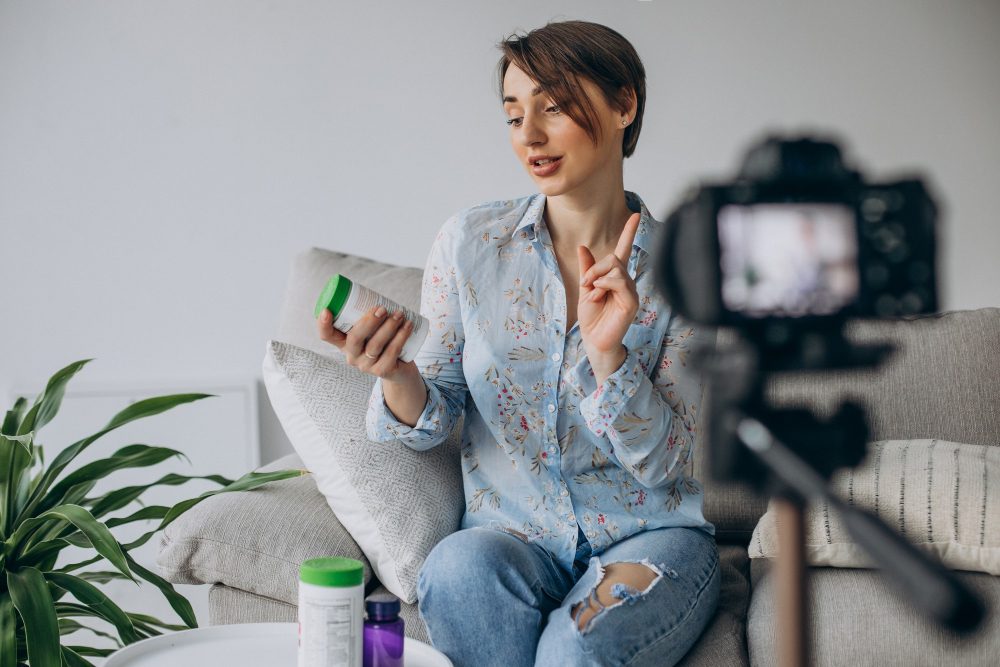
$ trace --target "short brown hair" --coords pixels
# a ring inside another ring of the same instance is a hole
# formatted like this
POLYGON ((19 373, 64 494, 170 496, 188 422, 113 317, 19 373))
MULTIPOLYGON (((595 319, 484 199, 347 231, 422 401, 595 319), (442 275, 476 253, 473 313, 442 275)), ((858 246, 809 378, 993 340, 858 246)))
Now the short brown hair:
POLYGON ((600 128, 596 112, 579 81, 580 77, 589 80, 601 90, 608 105, 622 113, 629 108, 633 90, 636 97, 635 117, 625 130, 623 141, 623 157, 630 157, 634 152, 641 127, 645 96, 645 70, 635 48, 619 32, 600 24, 576 20, 549 23, 524 35, 512 34, 497 45, 503 54, 497 67, 499 97, 504 98, 503 81, 508 67, 513 64, 526 73, 572 119, 584 129, 594 142, 598 144, 600 128))

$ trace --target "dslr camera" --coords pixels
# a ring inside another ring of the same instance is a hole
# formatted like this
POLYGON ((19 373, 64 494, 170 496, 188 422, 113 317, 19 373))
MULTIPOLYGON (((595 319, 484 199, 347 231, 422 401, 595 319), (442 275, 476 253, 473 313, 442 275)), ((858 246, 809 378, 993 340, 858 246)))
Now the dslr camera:
POLYGON ((749 148, 737 177, 730 183, 708 184, 694 190, 667 219, 668 235, 660 275, 660 286, 675 310, 695 323, 736 327, 777 352, 793 333, 837 330, 846 317, 889 317, 936 312, 935 237, 936 207, 920 179, 872 184, 846 166, 836 143, 811 139, 783 140, 772 136, 749 148))

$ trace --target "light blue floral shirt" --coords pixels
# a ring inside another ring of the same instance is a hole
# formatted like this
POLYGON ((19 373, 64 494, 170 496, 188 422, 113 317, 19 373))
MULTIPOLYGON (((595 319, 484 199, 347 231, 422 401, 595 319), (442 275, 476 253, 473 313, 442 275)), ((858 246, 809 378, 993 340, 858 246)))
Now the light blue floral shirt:
POLYGON ((701 379, 686 365, 688 352, 696 341, 712 343, 712 335, 696 330, 674 315, 655 287, 651 253, 659 250, 663 228, 634 193, 625 192, 629 208, 642 214, 627 267, 636 284, 641 305, 623 340, 628 355, 622 366, 598 387, 576 322, 567 332, 566 295, 544 216, 545 195, 480 204, 448 219, 435 240, 423 274, 421 313, 431 321, 428 337, 414 359, 428 389, 428 402, 414 427, 399 422, 385 404, 381 378, 375 382, 366 418, 368 437, 379 442, 396 439, 419 451, 443 443, 464 410, 461 459, 466 505, 461 527, 483 526, 522 533, 549 551, 569 571, 579 552, 598 554, 615 542, 643 530, 676 526, 696 527, 714 535, 715 527, 702 516, 702 485, 683 471, 692 454, 702 390, 701 379), (584 536, 589 544, 578 544, 578 536, 584 536))

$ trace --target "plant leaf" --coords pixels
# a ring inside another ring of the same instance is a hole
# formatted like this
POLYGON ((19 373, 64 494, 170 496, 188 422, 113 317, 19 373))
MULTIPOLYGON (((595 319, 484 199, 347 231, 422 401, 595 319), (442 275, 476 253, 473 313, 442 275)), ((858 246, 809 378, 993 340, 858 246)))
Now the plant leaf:
POLYGON ((250 472, 221 489, 206 492, 195 498, 185 500, 173 506, 160 527, 163 528, 192 506, 204 499, 217 494, 250 490, 267 483, 297 477, 306 474, 311 474, 307 471, 292 469, 268 472, 250 472))
POLYGON ((198 626, 196 618, 190 603, 184 596, 176 592, 172 584, 156 574, 139 565, 126 550, 125 556, 132 569, 141 577, 161 590, 171 606, 188 628, 197 628, 198 626))
POLYGON ((33 442, 35 435, 35 431, 32 431, 26 434, 18 435, 0 436, 8 440, 19 442, 30 455, 32 452, 33 442))
POLYGON ((81 603, 92 609, 99 611, 115 625, 123 642, 128 645, 138 640, 132 622, 124 612, 98 588, 92 584, 76 576, 62 573, 49 572, 44 575, 46 579, 69 592, 81 603))
MULTIPOLYGON (((105 525, 95 519, 88 510, 77 505, 63 505, 46 512, 35 518, 25 521, 8 541, 5 550, 9 558, 19 547, 21 542, 26 539, 35 526, 51 520, 63 520, 71 522, 89 539, 93 547, 116 567, 138 584, 129 570, 120 545, 105 525)), ((28 552, 25 557, 30 558, 32 553, 28 552)))
POLYGON ((16 630, 17 620, 13 603, 9 591, 4 591, 0 596, 0 667, 16 667, 17 661, 17 635, 16 630))
MULTIPOLYGON (((78 654, 78 656, 107 657, 113 653, 118 649, 106 648, 97 648, 85 646, 65 646, 63 650, 70 650, 78 654)), ((91 663, 84 661, 89 665, 91 663)))
POLYGON ((114 472, 122 469, 152 466, 174 456, 188 458, 183 452, 173 449, 162 447, 154 447, 142 444, 133 444, 122 448, 115 452, 111 457, 95 461, 85 465, 71 473, 57 483, 46 495, 46 501, 55 504, 61 503, 64 495, 73 486, 81 483, 99 480, 114 472))
POLYGON ((112 429, 140 418, 150 416, 164 412, 178 405, 208 397, 217 396, 210 394, 190 393, 192 394, 178 394, 161 396, 137 401, 115 415, 109 422, 105 429, 112 429))
POLYGON ((58 622, 61 636, 84 630, 90 631, 94 634, 114 641, 118 648, 123 648, 124 646, 118 637, 113 634, 101 631, 78 622, 70 618, 60 618, 58 622))
MULTIPOLYGON (((84 659, 81 655, 80 650, 84 647, 77 647, 61 646, 60 649, 64 665, 68 667, 94 667, 93 663, 84 659)), ((103 655, 110 655, 109 652, 103 655)))
POLYGON ((87 363, 94 359, 86 359, 72 363, 55 373, 49 380, 45 388, 36 398, 32 407, 20 422, 16 434, 20 435, 32 430, 38 431, 53 418, 57 413, 64 395, 66 386, 71 378, 87 363))
POLYGON ((0 434, 9 436, 16 434, 19 425, 23 417, 24 412, 27 405, 27 400, 23 396, 16 399, 13 409, 7 412, 1 428, 0 426, 0 434))
POLYGON ((30 493, 32 481, 31 474, 37 458, 36 451, 37 447, 32 444, 31 451, 31 459, 24 471, 20 474, 12 505, 13 509, 11 516, 17 516, 20 510, 25 504, 30 493))
POLYGON ((16 528, 19 523, 48 509, 58 502, 48 499, 45 495, 52 484, 66 466, 82 451, 98 438, 110 431, 134 420, 164 412, 176 406, 215 395, 207 394, 177 394, 146 399, 138 401, 115 415, 106 427, 97 433, 75 443, 58 453, 33 491, 27 505, 18 515, 12 527, 16 528))
POLYGON ((92 558, 84 561, 72 564, 69 564, 53 571, 68 573, 99 561, 104 558, 99 554, 92 558))
POLYGON ((137 627, 141 624, 151 629, 155 626, 169 630, 180 631, 188 629, 187 626, 165 623, 152 616, 138 613, 127 612, 129 616, 137 627))
MULTIPOLYGON (((31 565, 43 571, 48 571, 52 568, 43 568, 44 561, 53 555, 57 556, 59 551, 71 545, 71 542, 63 538, 49 540, 35 544, 24 554, 18 557, 17 562, 23 565, 31 565)), ((95 560, 104 559, 103 555, 98 554, 95 560)), ((87 539, 87 544, 83 545, 86 548, 92 546, 87 539)), ((82 539, 86 539, 85 535, 82 539)))
POLYGON ((79 603, 67 602, 55 602, 55 608, 58 618, 82 616, 89 617, 93 617, 101 619, 111 623, 104 615, 79 603))
POLYGON ((34 667, 58 666, 60 662, 58 622, 55 609, 42 573, 31 567, 22 567, 16 572, 7 570, 7 585, 14 605, 23 620, 27 645, 29 663, 34 667))
POLYGON ((129 580, 126 576, 120 572, 116 571, 86 571, 80 573, 76 576, 87 581, 101 584, 105 584, 112 580, 129 580))
POLYGON ((31 467, 32 456, 31 452, 33 432, 25 435, 8 437, 0 435, 0 530, 6 537, 13 529, 15 516, 14 505, 21 478, 31 467))
POLYGON ((239 479, 223 488, 206 492, 195 498, 187 499, 175 505, 171 508, 158 526, 135 540, 122 547, 126 550, 131 550, 143 545, 157 532, 163 529, 184 512, 207 498, 218 494, 239 491, 247 491, 270 482, 301 476, 305 471, 288 469, 284 470, 260 473, 256 472, 248 473, 239 479))
POLYGON ((91 511, 94 516, 99 518, 110 512, 125 507, 151 487, 159 485, 180 485, 192 479, 206 479, 225 486, 233 481, 218 475, 198 476, 187 476, 170 473, 150 484, 126 487, 110 492, 100 497, 92 499, 84 499, 83 504, 92 504, 91 511))
POLYGON ((170 508, 166 506, 153 505, 141 508, 132 514, 126 517, 114 517, 106 520, 105 524, 110 528, 141 520, 147 520, 161 519, 165 517, 170 508))

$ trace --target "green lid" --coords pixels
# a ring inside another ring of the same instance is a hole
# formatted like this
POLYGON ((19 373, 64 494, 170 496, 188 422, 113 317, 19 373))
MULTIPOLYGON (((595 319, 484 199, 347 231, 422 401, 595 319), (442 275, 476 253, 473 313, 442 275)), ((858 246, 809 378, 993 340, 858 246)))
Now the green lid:
POLYGON ((322 586, 349 587, 363 584, 364 578, 363 565, 361 561, 351 558, 332 557, 308 559, 300 564, 300 581, 307 583, 322 586))
POLYGON ((325 309, 330 309, 333 317, 336 318, 346 301, 352 285, 351 281, 347 278, 339 274, 335 274, 325 285, 319 297, 315 310, 314 316, 318 318, 321 312, 325 309))

